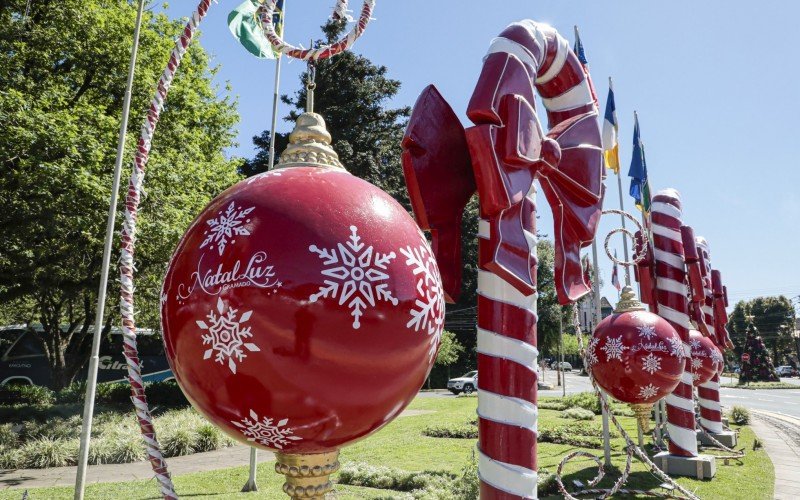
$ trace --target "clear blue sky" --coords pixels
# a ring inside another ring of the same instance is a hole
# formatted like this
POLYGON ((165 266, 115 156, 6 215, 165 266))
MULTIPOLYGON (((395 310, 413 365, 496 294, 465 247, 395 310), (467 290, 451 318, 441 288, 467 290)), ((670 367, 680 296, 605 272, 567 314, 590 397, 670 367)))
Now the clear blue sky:
MULTIPOLYGON (((800 220, 800 163, 797 159, 797 145, 800 141, 797 48, 800 1, 692 1, 646 2, 633 0, 609 2, 504 0, 500 3, 471 0, 378 0, 373 22, 354 50, 387 67, 390 76, 403 82, 402 89, 392 105, 412 105, 421 89, 434 82, 467 123, 463 113, 479 72, 481 60, 491 38, 511 21, 526 18, 547 22, 572 41, 573 24, 579 26, 601 105, 605 106, 608 76, 614 78, 621 137, 623 175, 630 161, 634 109, 638 110, 652 189, 677 188, 683 196, 685 222, 710 241, 713 265, 722 271, 733 305, 737 300, 772 294, 800 295, 800 238, 797 227, 800 220)), ((239 47, 227 31, 226 16, 241 0, 219 0, 202 26, 202 43, 220 66, 219 83, 229 82, 240 103, 239 147, 230 153, 248 157, 253 155, 251 137, 269 126, 274 62, 258 60, 239 47)), ((287 0, 287 39, 296 45, 321 36, 319 27, 330 13, 334 0, 287 0)), ((296 91, 303 65, 297 61, 284 65, 281 93, 296 91)), ((616 292, 610 285, 610 260, 601 256, 605 295, 616 302, 616 292)), ((616 177, 608 177, 605 207, 618 208, 616 177)), ((179 1, 169 6, 171 16, 188 16, 196 1, 179 1)), ((540 229, 552 235, 551 218, 542 195, 540 229)), ((608 216, 601 225, 602 237, 615 226, 619 218, 608 216)), ((628 177, 623 178, 626 208, 638 214, 627 195, 628 177)), ((279 130, 288 131, 292 125, 279 121, 279 130)), ((361 1, 351 0, 351 9, 360 9, 361 1)), ((282 106, 278 116, 285 116, 287 109, 282 106)))

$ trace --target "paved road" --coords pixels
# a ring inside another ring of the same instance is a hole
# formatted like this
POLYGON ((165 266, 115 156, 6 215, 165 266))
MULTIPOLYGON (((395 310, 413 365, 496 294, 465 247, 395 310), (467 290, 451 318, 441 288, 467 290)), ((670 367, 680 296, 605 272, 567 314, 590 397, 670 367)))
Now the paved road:
POLYGON ((721 402, 724 406, 741 405, 756 410, 764 410, 791 416, 796 418, 800 418, 800 384, 797 390, 791 389, 753 390, 745 389, 723 388, 720 389, 721 402))
MULTIPOLYGON (((721 388, 721 403, 726 407, 737 405, 745 406, 755 410, 763 410, 788 415, 800 419, 800 378, 785 378, 781 381, 798 385, 798 390, 790 389, 756 390, 725 388, 721 388)), ((567 394, 590 391, 592 390, 591 384, 588 377, 579 375, 577 371, 566 374, 566 390, 567 394)), ((559 396, 563 393, 561 387, 556 386, 556 372, 552 370, 546 370, 543 377, 544 383, 554 386, 551 390, 540 390, 538 394, 542 396, 559 396)), ((424 392, 419 395, 422 397, 454 397, 449 392, 443 391, 424 392)), ((725 378, 721 383, 730 383, 729 379, 725 378)))

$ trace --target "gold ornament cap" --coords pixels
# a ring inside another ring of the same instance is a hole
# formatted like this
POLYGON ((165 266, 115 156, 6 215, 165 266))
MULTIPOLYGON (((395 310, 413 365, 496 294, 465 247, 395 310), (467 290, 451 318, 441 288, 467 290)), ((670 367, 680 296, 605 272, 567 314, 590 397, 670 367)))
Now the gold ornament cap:
POLYGON ((640 427, 644 433, 650 432, 649 431, 650 416, 654 405, 651 403, 646 403, 636 404, 630 403, 629 406, 634 413, 636 419, 640 427))
POLYGON ((305 112, 298 117, 295 127, 289 138, 289 144, 282 154, 276 168, 299 167, 324 167, 344 169, 335 150, 330 146, 332 138, 326 127, 325 121, 321 115, 311 112, 305 112))
POLYGON ((627 285, 622 289, 620 299, 613 313, 622 313, 636 311, 644 311, 648 309, 639 300, 631 286, 627 285))

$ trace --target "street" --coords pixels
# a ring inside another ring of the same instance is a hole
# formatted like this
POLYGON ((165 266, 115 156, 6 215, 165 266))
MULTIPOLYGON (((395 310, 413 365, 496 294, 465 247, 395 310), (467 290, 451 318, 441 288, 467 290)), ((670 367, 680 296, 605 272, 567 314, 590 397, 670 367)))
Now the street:
MULTIPOLYGON (((799 386, 797 390, 791 389, 755 389, 721 388, 720 392, 722 405, 727 409, 734 405, 744 406, 753 410, 759 410, 786 415, 800 419, 800 378, 784 378, 780 381, 799 386)), ((566 373, 566 394, 572 394, 582 392, 591 391, 592 387, 588 377, 579 375, 577 371, 566 373)), ((538 390, 539 396, 560 396, 563 392, 562 387, 556 386, 557 374, 555 370, 545 370, 541 381, 554 389, 538 390)), ((454 397, 451 393, 444 391, 419 393, 421 397, 454 397)), ((722 385, 731 383, 731 379, 726 377, 721 380, 722 385)))

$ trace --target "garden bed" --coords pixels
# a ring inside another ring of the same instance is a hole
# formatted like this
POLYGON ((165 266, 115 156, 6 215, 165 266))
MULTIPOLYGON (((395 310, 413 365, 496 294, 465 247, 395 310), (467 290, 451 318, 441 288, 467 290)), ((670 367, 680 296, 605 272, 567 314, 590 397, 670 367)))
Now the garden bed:
MULTIPOLYGON (((427 412, 396 420, 375 435, 342 450, 343 472, 334 477, 338 481, 356 484, 337 484, 338 499, 409 499, 413 498, 440 499, 474 498, 474 487, 477 483, 473 456, 476 440, 469 438, 447 438, 424 436, 423 431, 428 428, 462 428, 474 422, 477 402, 475 398, 416 398, 409 408, 427 412)), ((740 444, 748 452, 741 465, 717 463, 717 477, 711 481, 699 481, 683 477, 678 481, 704 499, 724 498, 733 500, 772 499, 774 475, 772 464, 763 450, 752 451, 754 436, 748 427, 741 427, 740 444)), ((226 498, 284 498, 281 488, 283 479, 273 472, 273 463, 259 464, 259 492, 255 494, 238 493, 249 475, 247 466, 175 477, 176 490, 183 496, 209 496, 220 495, 226 498)), ((569 444, 540 443, 538 449, 542 498, 555 493, 554 487, 549 475, 555 471, 562 457, 572 451, 583 449, 602 456, 602 450, 595 446, 586 448, 569 444)), ((153 480, 89 485, 87 498, 152 498, 159 490, 153 480)), ((541 408, 539 423, 541 429, 586 425, 599 426, 600 416, 586 422, 563 417, 563 410, 552 410, 541 408)), ((660 480, 654 476, 638 461, 634 461, 628 487, 660 492, 660 480)), ((576 479, 586 482, 597 474, 590 461, 570 462, 564 471, 567 484, 576 479)), ((31 489, 29 499, 72 499, 72 487, 31 489)), ((612 441, 612 460, 617 471, 625 466, 624 440, 616 436, 612 441)), ((625 429, 635 437, 636 424, 632 417, 620 417, 625 429)), ((0 499, 19 499, 19 489, 0 492, 0 499)), ((617 477, 612 469, 598 487, 609 487, 617 477)), ((556 403, 560 398, 542 398, 541 407, 556 403)))

